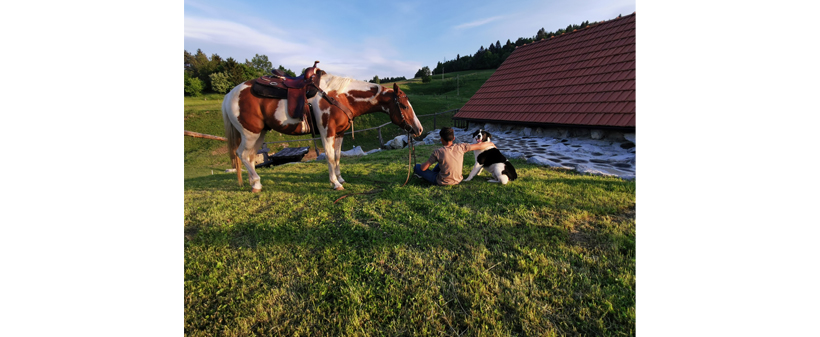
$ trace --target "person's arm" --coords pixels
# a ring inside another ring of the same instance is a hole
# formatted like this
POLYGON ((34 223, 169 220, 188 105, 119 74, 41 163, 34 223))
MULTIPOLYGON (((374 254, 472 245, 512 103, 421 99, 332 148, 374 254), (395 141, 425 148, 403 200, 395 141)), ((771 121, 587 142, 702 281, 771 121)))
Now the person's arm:
POLYGON ((490 142, 481 142, 483 143, 471 144, 469 146, 469 151, 482 150, 482 151, 492 147, 495 147, 494 143, 490 142))
POLYGON ((422 171, 426 171, 433 163, 429 160, 422 164, 421 169, 422 171))

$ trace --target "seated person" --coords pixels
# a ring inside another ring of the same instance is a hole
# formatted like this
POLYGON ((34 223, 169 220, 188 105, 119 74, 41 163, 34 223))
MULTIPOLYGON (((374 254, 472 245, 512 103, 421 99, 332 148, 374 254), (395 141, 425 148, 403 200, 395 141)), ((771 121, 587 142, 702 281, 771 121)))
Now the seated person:
POLYGON ((416 164, 414 168, 415 176, 424 179, 433 184, 440 185, 455 185, 459 183, 463 180, 462 170, 463 164, 463 155, 469 151, 480 150, 484 150, 496 146, 491 142, 484 142, 476 144, 454 144, 454 133, 452 128, 446 127, 441 129, 440 134, 440 141, 444 146, 435 150, 428 160, 423 164, 416 164), (427 170, 434 163, 439 163, 431 170, 427 170))

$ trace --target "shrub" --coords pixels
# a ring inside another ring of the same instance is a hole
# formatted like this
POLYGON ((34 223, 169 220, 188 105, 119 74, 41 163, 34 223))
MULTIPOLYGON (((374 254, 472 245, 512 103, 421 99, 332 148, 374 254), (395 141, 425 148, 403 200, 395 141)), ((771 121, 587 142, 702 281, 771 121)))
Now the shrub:
POLYGON ((424 83, 428 83, 432 81, 432 76, 430 75, 425 75, 427 76, 422 76, 422 82, 424 83))
POLYGON ((231 82, 227 73, 223 72, 214 73, 209 76, 211 83, 212 88, 215 92, 224 94, 228 92, 233 86, 231 82))
POLYGON ((185 93, 191 96, 196 97, 200 96, 204 87, 203 83, 200 79, 196 78, 187 77, 185 78, 184 89, 185 93))

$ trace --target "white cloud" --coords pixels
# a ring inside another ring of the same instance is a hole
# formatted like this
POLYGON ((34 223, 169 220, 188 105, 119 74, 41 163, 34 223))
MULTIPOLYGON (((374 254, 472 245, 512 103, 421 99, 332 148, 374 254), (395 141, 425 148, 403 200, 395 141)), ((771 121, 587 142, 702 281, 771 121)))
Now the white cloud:
MULTIPOLYGON (((315 60, 320 60, 319 68, 335 75, 353 78, 359 80, 369 80, 375 75, 383 77, 411 76, 423 66, 418 62, 408 62, 396 59, 402 54, 392 46, 388 38, 367 38, 360 42, 352 44, 347 40, 335 40, 323 35, 299 36, 276 27, 255 24, 251 26, 224 20, 186 16, 184 36, 187 41, 199 40, 210 45, 232 47, 227 49, 250 51, 252 57, 253 53, 268 55, 275 65, 280 64, 298 73, 304 67, 312 66, 315 60)), ((222 51, 217 48, 216 52, 224 58, 231 57, 240 61, 251 56, 229 54, 222 51)))
POLYGON ((202 40, 212 43, 241 47, 258 50, 264 54, 283 54, 300 53, 309 49, 308 46, 298 43, 291 42, 287 40, 287 35, 281 31, 276 32, 284 36, 280 38, 269 35, 247 26, 233 22, 214 19, 207 19, 185 16, 184 36, 187 38, 202 40))
POLYGON ((504 16, 496 16, 488 18, 487 18, 467 23, 462 24, 454 27, 455 29, 459 29, 470 28, 480 26, 496 20, 502 19, 504 16))

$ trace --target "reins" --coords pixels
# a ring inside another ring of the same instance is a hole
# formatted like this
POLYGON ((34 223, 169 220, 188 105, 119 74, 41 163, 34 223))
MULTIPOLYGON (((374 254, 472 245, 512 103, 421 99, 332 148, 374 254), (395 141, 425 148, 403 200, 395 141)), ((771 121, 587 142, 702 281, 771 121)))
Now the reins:
POLYGON ((410 146, 408 149, 408 174, 407 178, 405 182, 401 187, 405 186, 409 181, 410 175, 412 174, 414 165, 416 161, 415 158, 415 148, 414 144, 415 142, 411 135, 409 130, 407 136, 410 142, 410 146))

